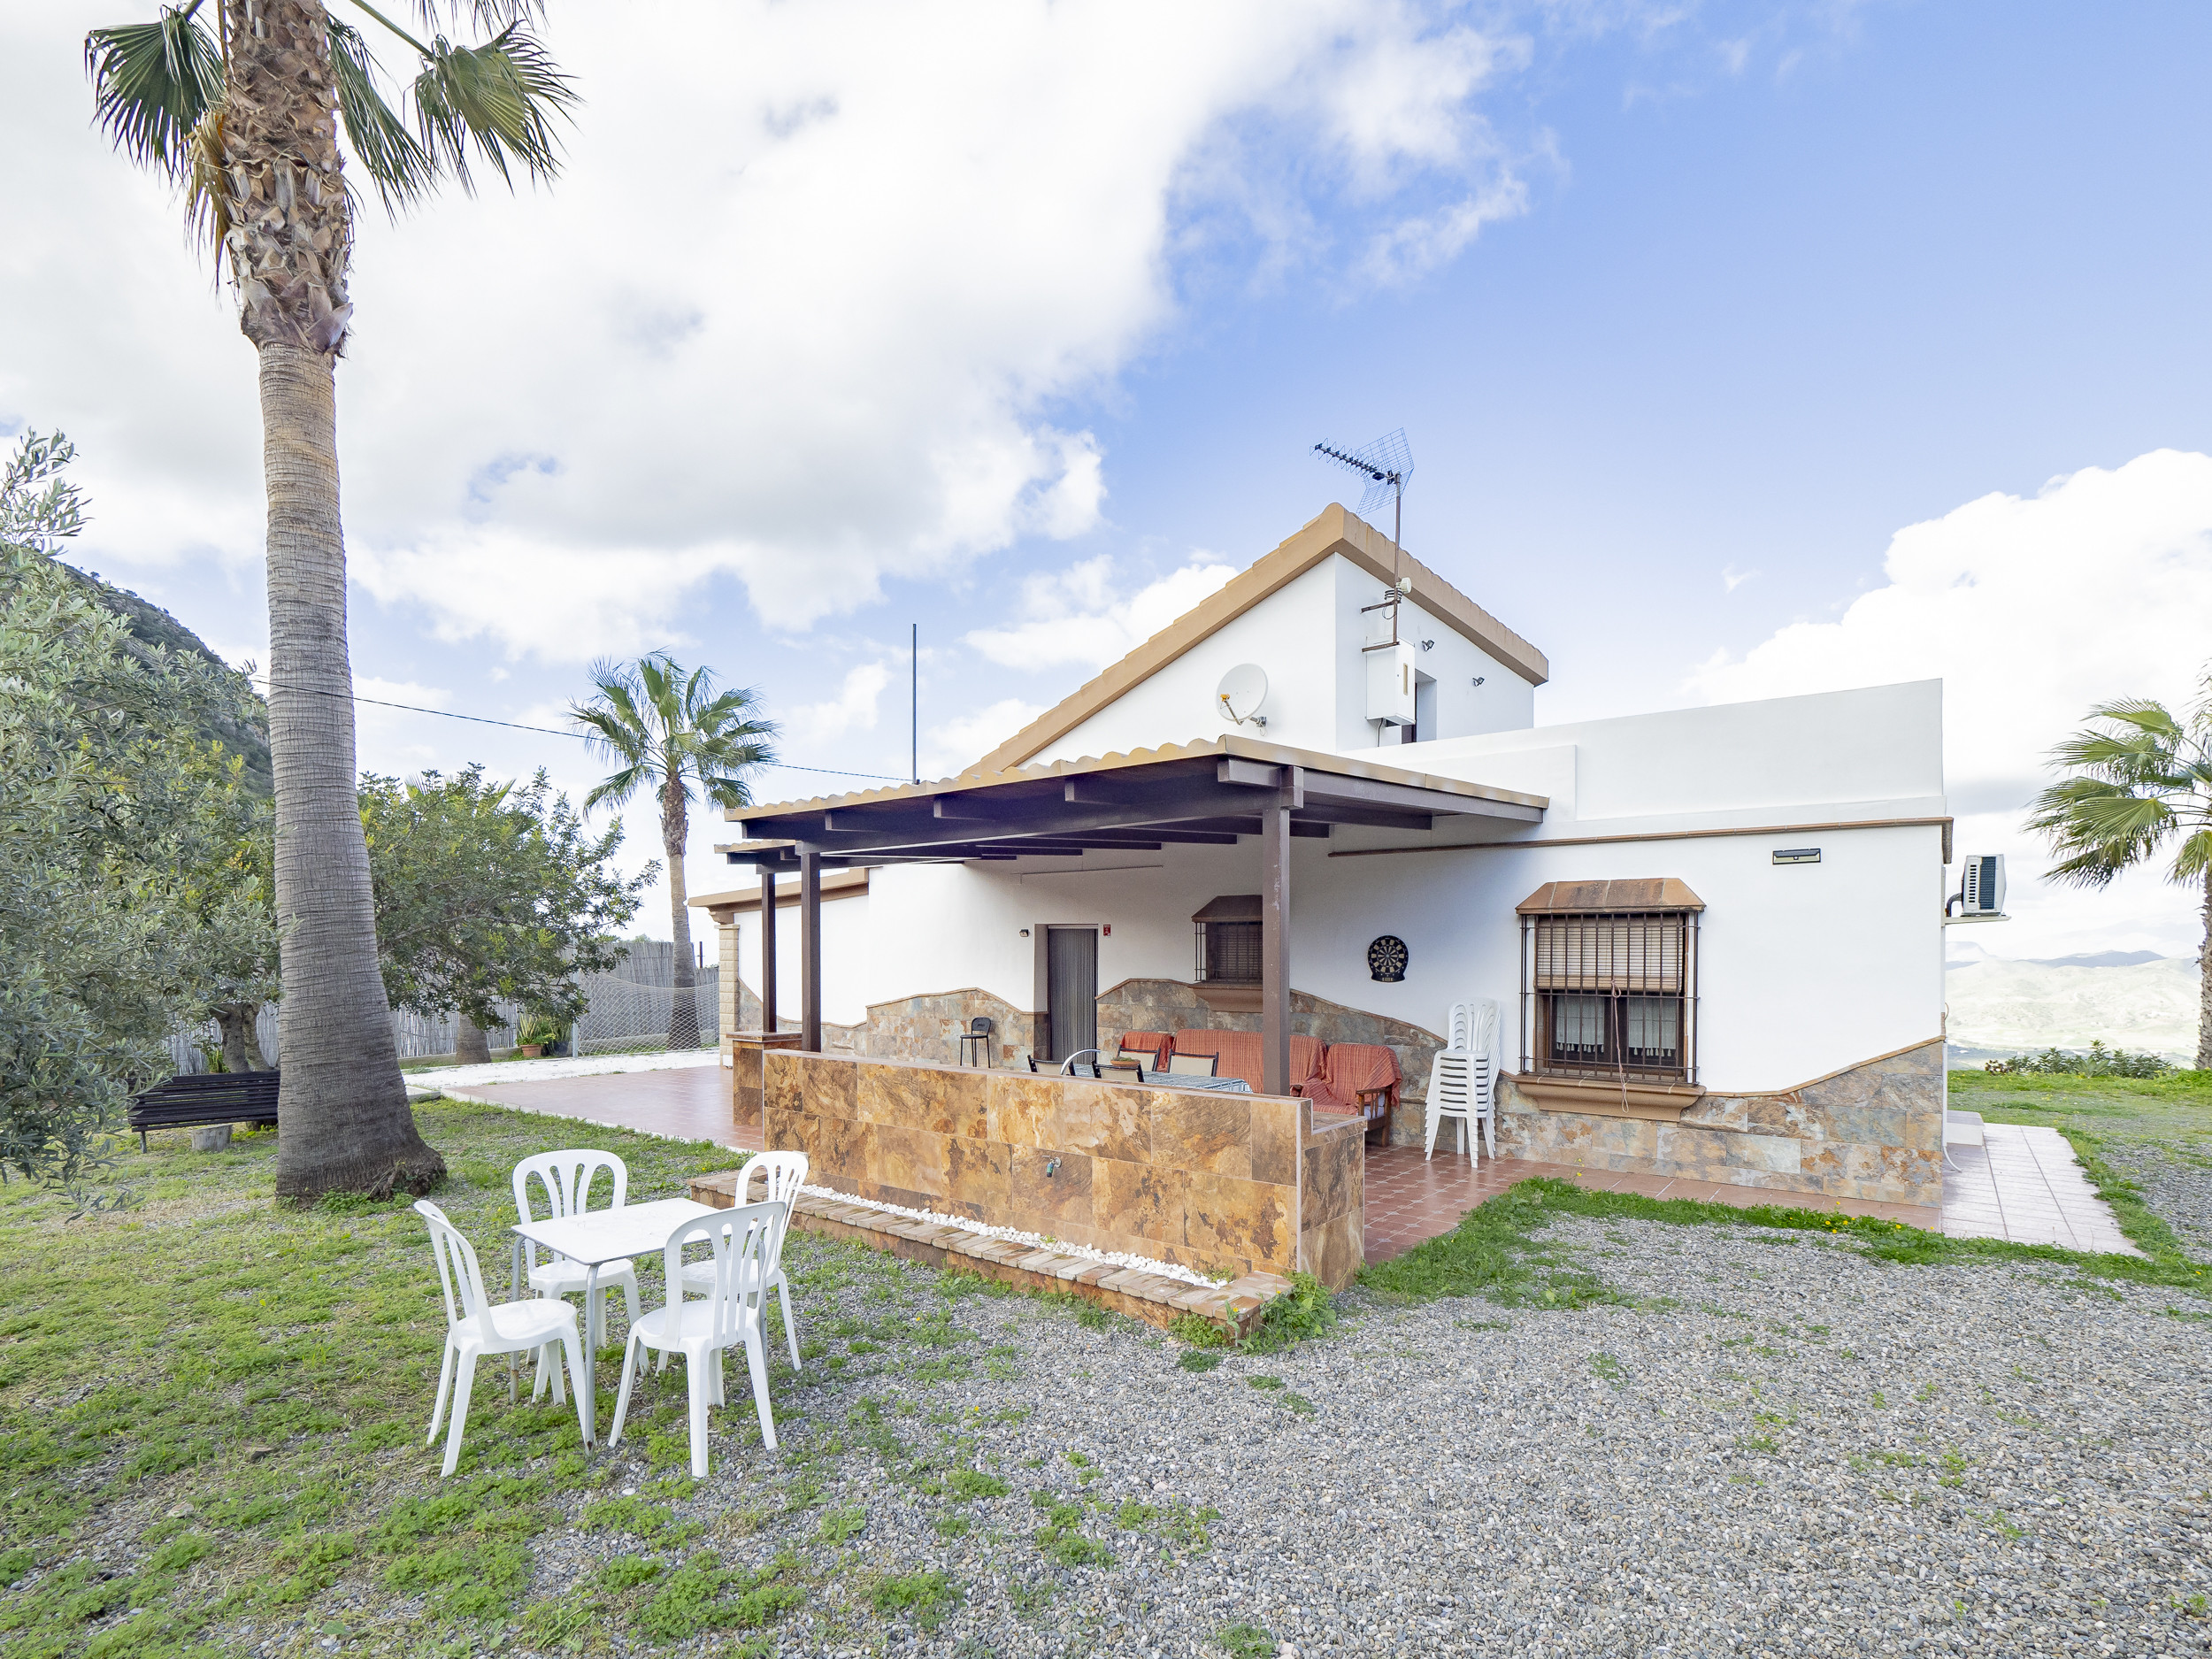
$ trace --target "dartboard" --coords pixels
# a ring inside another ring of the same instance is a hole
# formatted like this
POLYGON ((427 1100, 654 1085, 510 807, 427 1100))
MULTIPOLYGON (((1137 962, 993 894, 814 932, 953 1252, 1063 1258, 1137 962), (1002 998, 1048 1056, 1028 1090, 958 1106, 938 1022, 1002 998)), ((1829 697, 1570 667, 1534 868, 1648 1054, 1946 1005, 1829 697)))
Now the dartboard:
POLYGON ((1393 935, 1384 935, 1374 940, 1368 948, 1366 958, 1373 980, 1386 982, 1403 981, 1408 961, 1408 949, 1403 941, 1393 935))

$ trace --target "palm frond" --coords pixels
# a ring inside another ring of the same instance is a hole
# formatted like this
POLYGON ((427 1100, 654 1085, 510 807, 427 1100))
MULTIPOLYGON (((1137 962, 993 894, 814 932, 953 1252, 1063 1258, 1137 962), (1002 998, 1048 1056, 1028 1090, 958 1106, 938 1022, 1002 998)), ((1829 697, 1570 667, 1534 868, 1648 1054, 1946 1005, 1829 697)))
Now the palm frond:
POLYGON ((2125 724, 2170 741, 2178 739, 2182 734, 2182 727, 2164 705, 2154 700, 2141 698, 2121 698, 2099 705, 2092 710, 2089 718, 2108 719, 2125 724))
POLYGON ((2175 816, 2170 804, 2159 798, 2121 793, 2078 800, 2072 805, 2072 837, 2082 845, 2154 841, 2174 828, 2175 816))
POLYGON ((541 46, 516 22, 478 48, 455 44, 440 36, 432 42, 412 88, 422 148, 466 190, 473 188, 469 165, 472 155, 489 164, 511 188, 511 158, 534 177, 550 178, 558 169, 557 144, 552 123, 580 99, 541 46))
POLYGON ((479 27, 496 30, 543 17, 544 8, 539 0, 414 0, 413 9, 426 27, 434 32, 445 19, 457 24, 465 15, 479 27))
POLYGON ((618 808, 625 804, 643 787, 653 781, 649 770, 642 764, 633 764, 618 771, 592 787, 585 798, 584 810, 588 812, 603 804, 618 808))
POLYGON ((2212 826, 2197 830, 2184 840, 2177 851, 2169 878, 2177 884, 2193 885, 2202 884, 2212 872, 2212 826))
POLYGON ((403 116, 386 100, 377 84, 375 62, 360 31, 334 17, 327 19, 331 54, 339 111, 353 157, 375 183, 388 214, 415 205, 427 195, 437 173, 433 158, 408 128, 403 116))
POLYGON ((201 0, 179 7, 164 7, 157 22, 91 30, 85 40, 86 65, 94 83, 96 122, 134 164, 155 166, 181 182, 188 177, 190 137, 207 111, 223 98, 224 72, 220 51, 213 36, 194 19, 201 0))

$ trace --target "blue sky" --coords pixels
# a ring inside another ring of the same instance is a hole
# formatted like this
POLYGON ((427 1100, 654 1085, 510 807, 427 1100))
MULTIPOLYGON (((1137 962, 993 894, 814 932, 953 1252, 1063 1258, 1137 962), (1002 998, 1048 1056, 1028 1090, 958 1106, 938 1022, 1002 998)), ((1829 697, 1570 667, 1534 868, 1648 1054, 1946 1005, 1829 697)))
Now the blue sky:
MULTIPOLYGON (((588 657, 665 645, 763 693, 795 763, 890 774, 907 768, 906 631, 921 625, 924 770, 964 762, 1096 666, 1038 645, 1137 637, 1346 492, 1309 449, 1404 427, 1416 454, 1407 544, 1551 655, 1544 722, 1928 672, 1952 682, 1954 784, 1984 841, 2032 859, 2016 824, 2039 754, 2091 700, 2135 691, 2183 697, 2212 624, 2212 483, 2127 465, 2156 451, 2212 452, 2204 288, 2212 226, 2212 12, 2199 5, 1934 4, 1139 7, 716 7, 746 73, 679 118, 650 32, 706 24, 703 6, 632 7, 618 22, 557 6, 548 38, 587 96, 560 187, 363 225, 353 355, 340 373, 357 671, 365 694, 540 724, 580 690, 588 657), (1897 531, 1930 523, 1958 547, 1956 582, 2023 588, 1996 647, 1960 645, 1847 609, 1900 579, 1884 565, 1897 531), (2085 468, 2121 480, 2032 562, 1960 512, 1994 492, 2028 515, 2085 468), (2164 599, 2099 576, 2104 523, 2127 526, 2164 599), (2021 662, 2040 666, 2033 697, 2008 684, 2021 662)), ((262 652, 252 363, 157 185, 132 178, 84 127, 81 31, 130 13, 128 0, 0 20, 0 132, 50 163, 27 188, 41 228, 0 258, 0 425, 68 427, 98 519, 76 557, 167 606, 234 657, 262 652)), ((395 772, 484 762, 589 780, 574 743, 365 709, 363 764, 395 772)), ((2185 903, 2145 880, 2097 903, 2053 893, 2000 955, 2193 941, 2185 903)), ((693 887, 714 883, 708 829, 694 838, 693 887)), ((787 772, 763 781, 769 799, 823 781, 787 772)))

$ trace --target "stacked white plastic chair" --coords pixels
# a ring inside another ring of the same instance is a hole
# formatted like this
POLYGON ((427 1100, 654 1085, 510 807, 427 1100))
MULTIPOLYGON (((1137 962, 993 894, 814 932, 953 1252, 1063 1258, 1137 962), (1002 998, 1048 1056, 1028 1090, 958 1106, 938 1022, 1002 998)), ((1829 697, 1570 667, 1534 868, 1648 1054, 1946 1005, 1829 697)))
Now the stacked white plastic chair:
MULTIPOLYGON (((553 1218, 584 1213, 594 1180, 603 1170, 611 1174, 611 1208, 622 1208, 626 1202, 627 1170, 623 1159, 611 1152, 586 1148, 572 1148, 535 1155, 517 1164, 512 1177, 514 1201, 521 1220, 534 1220, 531 1188, 534 1181, 545 1192, 553 1218)), ((626 1258, 601 1265, 592 1306, 586 1310, 588 1347, 595 1353, 604 1339, 604 1302, 608 1289, 619 1286, 632 1325, 641 1317, 640 1292, 633 1264, 626 1258)), ((554 1299, 585 1292, 588 1271, 584 1265, 557 1256, 538 1263, 536 1244, 524 1244, 527 1286, 535 1294, 554 1299)))
POLYGON ((709 1407, 724 1403, 723 1354, 730 1347, 744 1347, 764 1443, 772 1451, 778 1444, 767 1383, 764 1326, 768 1289, 778 1270, 789 1209, 781 1202, 763 1202, 682 1222, 670 1235, 664 1257, 669 1302, 633 1324, 628 1340, 610 1446, 618 1445, 634 1380, 645 1364, 647 1349, 680 1354, 686 1362, 692 1475, 702 1479, 709 1473, 707 1428, 709 1407), (705 1298, 687 1297, 686 1248, 702 1244, 710 1247, 713 1278, 705 1298))
MULTIPOLYGON (((806 1154, 795 1151, 778 1151, 757 1155, 741 1168, 735 1197, 740 1205, 747 1204, 756 1175, 764 1179, 765 1202, 792 1204, 806 1180, 810 1167, 806 1154)), ((770 1283, 778 1294, 793 1368, 803 1369, 797 1333, 787 1281, 779 1263, 770 1283)), ((703 1258, 686 1264, 683 1279, 687 1290, 710 1291, 714 1284, 715 1263, 703 1258)))
POLYGON ((1490 1156, 1495 1158, 1494 1113, 1495 1052, 1499 1018, 1498 1003, 1485 998, 1453 1005, 1448 1022, 1448 1046, 1432 1057, 1427 1100, 1425 1157, 1432 1159, 1440 1129, 1446 1120, 1457 1121, 1462 1148, 1472 1160, 1479 1158, 1478 1141, 1486 1142, 1490 1156))
MULTIPOLYGON (((461 1449, 476 1363, 487 1356, 533 1353, 537 1356, 539 1386, 549 1381, 556 1404, 565 1401, 562 1358, 575 1381, 580 1428, 583 1427, 583 1390, 594 1386, 590 1373, 584 1369, 576 1310, 564 1301, 531 1299, 494 1305, 488 1300, 475 1250, 438 1206, 424 1199, 412 1206, 429 1225, 449 1319, 439 1388, 426 1443, 434 1443, 450 1397, 451 1417, 442 1474, 454 1474, 461 1449)), ((516 1386, 510 1372, 511 1400, 516 1386)))

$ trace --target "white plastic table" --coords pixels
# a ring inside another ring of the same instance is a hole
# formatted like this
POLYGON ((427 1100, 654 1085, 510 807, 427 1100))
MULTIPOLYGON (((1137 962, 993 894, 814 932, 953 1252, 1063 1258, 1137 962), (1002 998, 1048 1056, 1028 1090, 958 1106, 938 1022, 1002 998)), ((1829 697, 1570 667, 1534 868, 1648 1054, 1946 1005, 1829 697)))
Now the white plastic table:
POLYGON ((590 1312, 596 1302, 597 1270, 609 1262, 663 1251, 672 1233, 685 1221, 718 1213, 714 1207, 687 1198, 674 1198, 588 1211, 563 1217, 549 1217, 514 1224, 514 1294, 520 1294, 525 1240, 529 1240, 587 1267, 585 1348, 589 1375, 577 1382, 582 1399, 585 1443, 595 1443, 595 1375, 598 1333, 589 1327, 590 1312))

